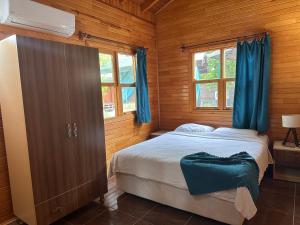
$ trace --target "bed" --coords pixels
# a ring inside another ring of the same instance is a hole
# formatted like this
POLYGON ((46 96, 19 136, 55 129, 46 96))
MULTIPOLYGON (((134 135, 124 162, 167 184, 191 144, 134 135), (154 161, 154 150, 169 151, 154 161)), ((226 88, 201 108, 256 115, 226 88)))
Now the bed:
POLYGON ((259 182, 261 181, 268 164, 272 163, 272 159, 268 149, 268 140, 267 136, 252 135, 232 135, 232 133, 204 132, 195 133, 191 132, 172 131, 153 139, 138 144, 122 150, 114 154, 110 164, 109 176, 115 175, 118 188, 128 193, 135 195, 190 212, 222 222, 234 225, 241 225, 245 219, 251 219, 256 213, 257 209, 247 188, 245 187, 206 194, 194 196, 189 193, 180 165, 180 159, 184 156, 202 151, 216 156, 227 157, 240 152, 245 151, 254 158, 259 168, 259 182))

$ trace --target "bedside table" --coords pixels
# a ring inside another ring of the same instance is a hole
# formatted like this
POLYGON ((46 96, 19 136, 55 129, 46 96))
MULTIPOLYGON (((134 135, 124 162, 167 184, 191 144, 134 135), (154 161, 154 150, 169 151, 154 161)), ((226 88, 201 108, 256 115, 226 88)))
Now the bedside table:
POLYGON ((150 135, 150 139, 161 136, 162 135, 170 131, 160 130, 160 131, 156 131, 151 133, 150 135))
POLYGON ((281 141, 275 141, 273 147, 273 156, 274 160, 273 171, 273 179, 286 180, 284 181, 299 182, 300 184, 300 148, 298 147, 292 147, 284 146, 281 141))

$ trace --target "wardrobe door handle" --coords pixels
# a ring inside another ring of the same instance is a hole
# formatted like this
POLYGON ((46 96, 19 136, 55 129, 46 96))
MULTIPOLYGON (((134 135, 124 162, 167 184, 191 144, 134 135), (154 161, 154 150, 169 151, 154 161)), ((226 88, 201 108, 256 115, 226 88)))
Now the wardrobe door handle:
POLYGON ((77 125, 74 121, 73 126, 73 134, 76 139, 78 136, 78 130, 77 125))
POLYGON ((66 127, 67 133, 66 131, 67 134, 67 136, 70 140, 72 137, 72 131, 71 124, 69 123, 67 123, 67 129, 66 127))

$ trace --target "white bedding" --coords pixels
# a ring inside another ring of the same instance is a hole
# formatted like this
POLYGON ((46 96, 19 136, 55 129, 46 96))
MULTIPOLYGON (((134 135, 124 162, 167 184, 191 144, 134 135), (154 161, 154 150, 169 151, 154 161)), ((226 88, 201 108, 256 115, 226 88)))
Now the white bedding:
MULTIPOLYGON (((225 134, 215 134, 211 132, 200 134, 189 134, 181 132, 170 132, 159 137, 143 142, 120 151, 114 154, 110 166, 110 176, 119 173, 130 174, 142 178, 164 183, 182 189, 187 190, 188 188, 181 170, 180 163, 181 158, 187 155, 203 151, 216 156, 227 157, 240 152, 245 151, 255 159, 260 170, 259 175, 260 182, 268 165, 273 162, 268 149, 268 140, 267 136, 250 137, 246 136, 233 137, 225 134)), ((245 218, 250 219, 255 215, 257 210, 250 194, 247 188, 243 187, 240 188, 212 193, 210 195, 223 200, 234 202, 236 208, 245 218)))

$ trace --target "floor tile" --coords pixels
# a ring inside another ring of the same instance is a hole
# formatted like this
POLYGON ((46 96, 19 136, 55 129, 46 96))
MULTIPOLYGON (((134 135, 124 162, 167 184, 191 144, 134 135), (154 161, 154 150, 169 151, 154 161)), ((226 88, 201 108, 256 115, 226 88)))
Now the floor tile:
POLYGON ((296 216, 295 215, 294 221, 294 225, 300 225, 300 217, 296 216))
POLYGON ((254 218, 253 217, 250 221, 246 221, 245 220, 244 225, 293 225, 293 216, 291 215, 285 214, 276 210, 270 209, 262 209, 258 211, 254 218))
POLYGON ((64 220, 65 219, 62 219, 56 222, 52 223, 52 225, 71 225, 73 224, 69 222, 64 220))
POLYGON ((296 186, 296 196, 300 197, 300 183, 297 183, 296 186))
POLYGON ((263 191, 274 193, 277 193, 291 196, 292 198, 294 195, 296 186, 295 183, 282 181, 276 180, 269 178, 264 178, 261 184, 260 190, 263 191))
POLYGON ((15 219, 17 220, 13 221, 7 225, 27 225, 27 224, 19 219, 15 219))
POLYGON ((153 224, 147 221, 141 220, 140 220, 133 225, 153 225, 153 224))
POLYGON ((189 222, 185 225, 226 225, 226 224, 210 219, 195 215, 193 215, 189 222))
POLYGON ((153 208, 147 215, 143 217, 143 221, 144 220, 153 224, 154 225, 184 225, 192 215, 192 214, 185 212, 181 210, 176 209, 166 206, 160 205, 158 206, 153 208))
POLYGON ((118 203, 119 202, 123 199, 129 194, 125 193, 124 193, 120 195, 117 195, 109 193, 105 196, 104 204, 106 207, 115 208, 116 210, 118 203))
POLYGON ((20 225, 25 224, 23 222, 19 221, 14 221, 8 224, 9 225, 20 225))
POLYGON ((81 225, 85 224, 91 220, 92 219, 98 216, 105 211, 106 207, 102 206, 101 204, 96 202, 93 202, 88 205, 74 212, 65 218, 65 220, 73 224, 74 225, 81 225))
POLYGON ((139 219, 138 219, 127 214, 123 213, 119 210, 113 210, 111 211, 107 211, 102 214, 99 216, 91 220, 88 224, 89 225, 132 225, 138 222, 139 219))
POLYGON ((296 196, 295 199, 295 213, 294 211, 295 215, 296 216, 300 218, 300 196, 296 196))
POLYGON ((152 201, 148 200, 132 195, 130 195, 128 194, 127 196, 119 201, 118 200, 117 208, 121 211, 125 213, 129 214, 135 217, 141 218, 143 216, 150 210, 155 206, 159 205, 158 204, 152 201))
MULTIPOLYGON (((98 202, 94 202, 88 205, 57 222, 53 225, 142 225, 223 225, 225 224, 166 206, 132 195, 120 192, 115 186, 111 185, 108 194, 105 195, 105 205, 103 206, 98 202)), ((256 216, 249 221, 245 221, 244 225, 293 225, 294 199, 295 190, 297 193, 295 204, 295 212, 294 225, 300 225, 300 184, 296 184, 288 182, 279 181, 275 181, 271 179, 264 179, 261 185, 261 192, 257 204, 258 212, 256 216)), ((18 225, 20 224, 11 224, 18 225)))
POLYGON ((269 192, 265 191, 261 191, 260 194, 257 204, 258 210, 259 210, 262 208, 270 208, 274 210, 276 210, 285 214, 292 215, 293 215, 294 202, 294 198, 290 196, 282 194, 269 192))

